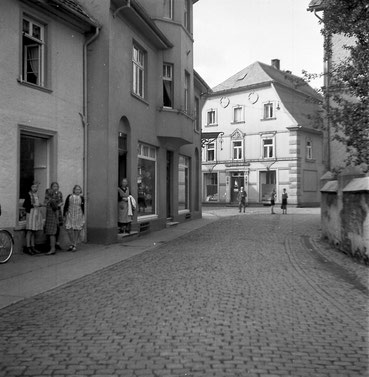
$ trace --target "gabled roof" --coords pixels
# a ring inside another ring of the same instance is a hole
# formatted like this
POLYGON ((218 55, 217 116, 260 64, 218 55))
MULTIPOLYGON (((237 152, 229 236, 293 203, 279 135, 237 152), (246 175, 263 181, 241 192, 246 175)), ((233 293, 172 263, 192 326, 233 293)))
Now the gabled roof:
POLYGON ((276 83, 293 90, 310 97, 316 98, 317 100, 321 100, 321 97, 301 78, 286 71, 283 71, 274 67, 257 61, 258 62, 253 63, 220 84, 213 88, 213 93, 238 91, 242 89, 248 90, 248 88, 268 86, 273 83, 276 83))

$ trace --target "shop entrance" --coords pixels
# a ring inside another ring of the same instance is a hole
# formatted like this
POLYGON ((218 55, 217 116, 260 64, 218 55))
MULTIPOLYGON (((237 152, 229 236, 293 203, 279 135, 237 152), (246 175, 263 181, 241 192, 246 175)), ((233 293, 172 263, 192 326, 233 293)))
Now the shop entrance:
POLYGON ((244 187, 244 172, 235 172, 231 173, 231 203, 233 203, 237 202, 237 196, 240 189, 240 187, 244 187))
POLYGON ((263 202, 270 202, 270 196, 273 189, 276 189, 276 171, 261 171, 260 174, 260 191, 259 189, 260 195, 260 201, 263 202))

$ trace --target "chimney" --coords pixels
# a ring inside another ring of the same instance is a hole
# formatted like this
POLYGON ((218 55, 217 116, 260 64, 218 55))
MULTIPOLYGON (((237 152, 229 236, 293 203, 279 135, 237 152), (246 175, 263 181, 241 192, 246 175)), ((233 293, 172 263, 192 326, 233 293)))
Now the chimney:
POLYGON ((271 66, 279 70, 280 68, 280 60, 278 59, 272 59, 271 62, 271 66))

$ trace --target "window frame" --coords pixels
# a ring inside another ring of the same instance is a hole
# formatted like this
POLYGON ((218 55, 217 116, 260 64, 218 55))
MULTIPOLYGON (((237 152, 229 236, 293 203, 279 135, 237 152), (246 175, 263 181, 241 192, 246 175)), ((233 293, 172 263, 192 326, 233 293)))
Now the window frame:
POLYGON ((237 106, 233 106, 233 123, 244 123, 245 121, 245 106, 241 105, 235 105, 237 106), (240 110, 240 118, 238 121, 236 118, 236 110, 240 110))
POLYGON ((236 140, 232 140, 232 145, 231 143, 232 151, 232 160, 236 161, 240 161, 243 160, 244 156, 243 145, 243 140, 237 139, 236 140), (240 145, 239 146, 235 146, 235 143, 240 143, 240 145), (235 157, 235 153, 237 156, 239 157, 235 157))
POLYGON ((274 102, 270 101, 266 103, 264 103, 263 108, 263 118, 264 120, 268 120, 275 119, 275 106, 274 102))
POLYGON ((189 114, 191 109, 190 102, 190 82, 191 78, 190 73, 185 70, 184 85, 184 112, 188 114, 189 114))
POLYGON ((200 117, 201 113, 200 108, 200 101, 199 97, 195 96, 194 103, 194 129, 196 132, 200 132, 200 117))
POLYGON ((306 159, 309 160, 313 160, 313 144, 311 139, 307 139, 306 142, 306 159))
POLYGON ((184 24, 183 24, 185 29, 189 32, 191 32, 191 4, 190 0, 184 0, 184 18, 183 20, 184 24))
POLYGON ((21 82, 43 88, 45 88, 46 68, 46 57, 45 50, 46 42, 45 44, 46 36, 46 24, 43 23, 37 20, 33 17, 27 14, 23 13, 22 16, 22 20, 21 57, 21 82), (29 73, 28 70, 28 48, 38 46, 37 53, 38 56, 37 61, 37 69, 38 75, 35 82, 31 81, 28 77, 29 73), (40 34, 39 38, 33 35, 33 29, 34 25, 40 29, 40 34), (25 20, 28 24, 28 32, 24 31, 25 20), (30 43, 24 43, 26 38, 30 43))
POLYGON ((190 211, 191 187, 190 183, 191 175, 190 166, 191 168, 191 159, 189 156, 181 155, 181 153, 178 157, 178 213, 187 213, 190 211), (184 167, 185 187, 185 200, 184 204, 185 208, 180 209, 180 192, 179 194, 180 186, 180 180, 179 182, 181 167, 184 167))
POLYGON ((174 108, 173 104, 174 96, 174 82, 173 77, 174 67, 172 63, 165 63, 167 62, 163 63, 163 107, 166 108, 172 109, 174 108), (169 106, 165 105, 164 100, 165 86, 165 82, 170 83, 169 85, 170 89, 170 96, 169 101, 170 99, 171 105, 169 106), (170 71, 170 76, 166 75, 166 71, 170 71))
POLYGON ((164 13, 163 17, 166 19, 168 19, 173 20, 174 16, 173 0, 164 0, 164 13))
POLYGON ((147 98, 146 97, 146 78, 147 54, 145 50, 141 46, 136 43, 133 43, 132 50, 132 90, 133 94, 143 99, 147 98), (140 56, 142 56, 142 60, 141 62, 140 56), (139 92, 141 88, 142 93, 139 92), (141 85, 139 84, 141 80, 141 85), (137 51, 137 54, 134 52, 137 51), (137 55, 137 60, 136 58, 137 55))
POLYGON ((208 162, 212 162, 216 161, 216 143, 214 142, 210 143, 209 142, 206 146, 206 153, 205 160, 208 162), (213 157, 212 159, 208 157, 211 153, 213 157))
POLYGON ((275 157, 275 137, 263 137, 262 140, 262 158, 265 159, 274 159, 275 157), (265 144, 265 140, 266 142, 267 140, 271 140, 272 142, 269 144, 265 144), (270 148, 272 151, 272 156, 269 156, 270 153, 269 152, 270 148), (265 153, 266 152, 268 153, 265 153))
POLYGON ((206 115, 207 113, 206 125, 209 126, 213 126, 217 125, 217 109, 213 108, 211 108, 207 110, 206 115), (210 113, 214 113, 214 122, 209 122, 210 118, 210 113))

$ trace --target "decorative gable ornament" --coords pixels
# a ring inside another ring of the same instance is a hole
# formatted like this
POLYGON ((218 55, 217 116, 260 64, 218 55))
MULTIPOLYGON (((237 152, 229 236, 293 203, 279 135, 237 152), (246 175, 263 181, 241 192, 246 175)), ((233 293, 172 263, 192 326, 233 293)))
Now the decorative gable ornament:
POLYGON ((244 133, 242 132, 238 129, 236 129, 231 135, 231 139, 234 140, 239 140, 244 138, 244 133))

